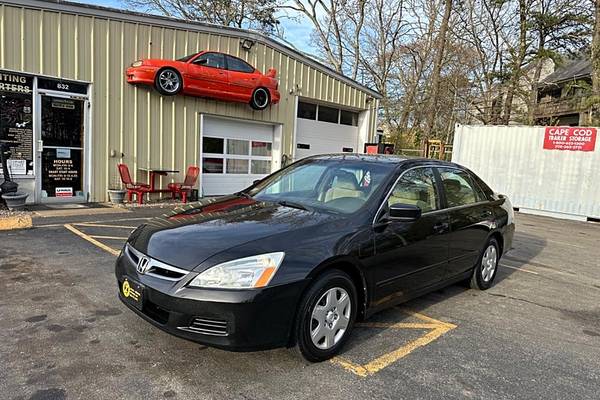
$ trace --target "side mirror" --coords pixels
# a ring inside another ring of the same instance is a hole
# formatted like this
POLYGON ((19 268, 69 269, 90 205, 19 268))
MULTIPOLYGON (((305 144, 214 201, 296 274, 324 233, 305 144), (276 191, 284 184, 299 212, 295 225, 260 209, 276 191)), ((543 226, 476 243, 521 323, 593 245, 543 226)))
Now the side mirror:
POLYGON ((398 203, 390 206, 389 209, 389 218, 392 220, 409 222, 418 220, 421 217, 422 211, 418 206, 398 203))
POLYGON ((207 58, 203 58, 199 59, 193 62, 196 64, 203 65, 207 64, 208 60, 207 58))

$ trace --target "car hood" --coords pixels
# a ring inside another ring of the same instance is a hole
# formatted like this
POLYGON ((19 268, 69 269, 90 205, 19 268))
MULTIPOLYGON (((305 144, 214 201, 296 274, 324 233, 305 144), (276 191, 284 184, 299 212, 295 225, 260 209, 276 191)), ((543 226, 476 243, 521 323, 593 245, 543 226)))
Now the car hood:
MULTIPOLYGON (((254 199, 237 196, 228 196, 215 199, 206 199, 165 216, 151 220, 134 231, 129 239, 129 244, 138 250, 157 260, 183 269, 192 270, 207 258, 233 247, 277 234, 324 223, 331 219, 333 215, 286 207, 275 203, 255 201, 254 199)), ((264 252, 264 243, 257 251, 264 252)))

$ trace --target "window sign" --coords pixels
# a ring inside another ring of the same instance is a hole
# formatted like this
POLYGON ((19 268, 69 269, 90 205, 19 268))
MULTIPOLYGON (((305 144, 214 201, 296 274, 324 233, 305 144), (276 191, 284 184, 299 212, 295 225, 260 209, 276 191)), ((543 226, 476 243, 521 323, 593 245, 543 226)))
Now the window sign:
POLYGON ((82 188, 82 166, 81 162, 82 150, 76 150, 68 149, 70 158, 59 157, 60 152, 62 156, 67 155, 61 149, 45 148, 42 155, 43 160, 42 165, 42 186, 48 197, 68 197, 81 194, 82 188))
POLYGON ((33 88, 33 78, 28 76, 0 70, 0 140, 8 144, 12 153, 10 162, 11 172, 15 175, 33 175, 33 116, 32 112, 33 88))
POLYGON ((71 149, 67 148, 57 148, 56 151, 56 156, 57 158, 70 159, 71 157, 71 149))

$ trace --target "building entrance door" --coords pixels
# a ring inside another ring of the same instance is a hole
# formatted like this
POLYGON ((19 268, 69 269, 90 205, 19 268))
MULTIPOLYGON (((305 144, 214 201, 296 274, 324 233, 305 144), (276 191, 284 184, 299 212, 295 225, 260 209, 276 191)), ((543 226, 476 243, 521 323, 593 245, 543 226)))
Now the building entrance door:
POLYGON ((86 201, 87 195, 84 191, 84 141, 86 122, 86 100, 75 96, 40 94, 41 114, 39 152, 41 149, 41 180, 40 197, 42 201, 65 200, 74 202, 86 201))

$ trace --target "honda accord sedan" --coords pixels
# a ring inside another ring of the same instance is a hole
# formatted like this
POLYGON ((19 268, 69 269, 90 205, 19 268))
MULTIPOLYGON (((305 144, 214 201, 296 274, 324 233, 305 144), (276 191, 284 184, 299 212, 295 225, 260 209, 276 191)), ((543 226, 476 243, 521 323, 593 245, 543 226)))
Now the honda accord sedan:
POLYGON ((513 209, 507 197, 494 193, 476 174, 457 164, 426 159, 405 159, 394 156, 343 154, 334 154, 306 158, 294 163, 236 194, 203 200, 177 212, 147 222, 132 233, 115 265, 120 299, 134 312, 153 325, 176 336, 219 348, 238 351, 250 351, 295 345, 306 359, 313 362, 325 360, 338 353, 350 335, 355 321, 366 318, 383 308, 403 302, 444 286, 463 281, 478 290, 489 289, 496 276, 500 257, 511 247, 514 230, 513 209))

